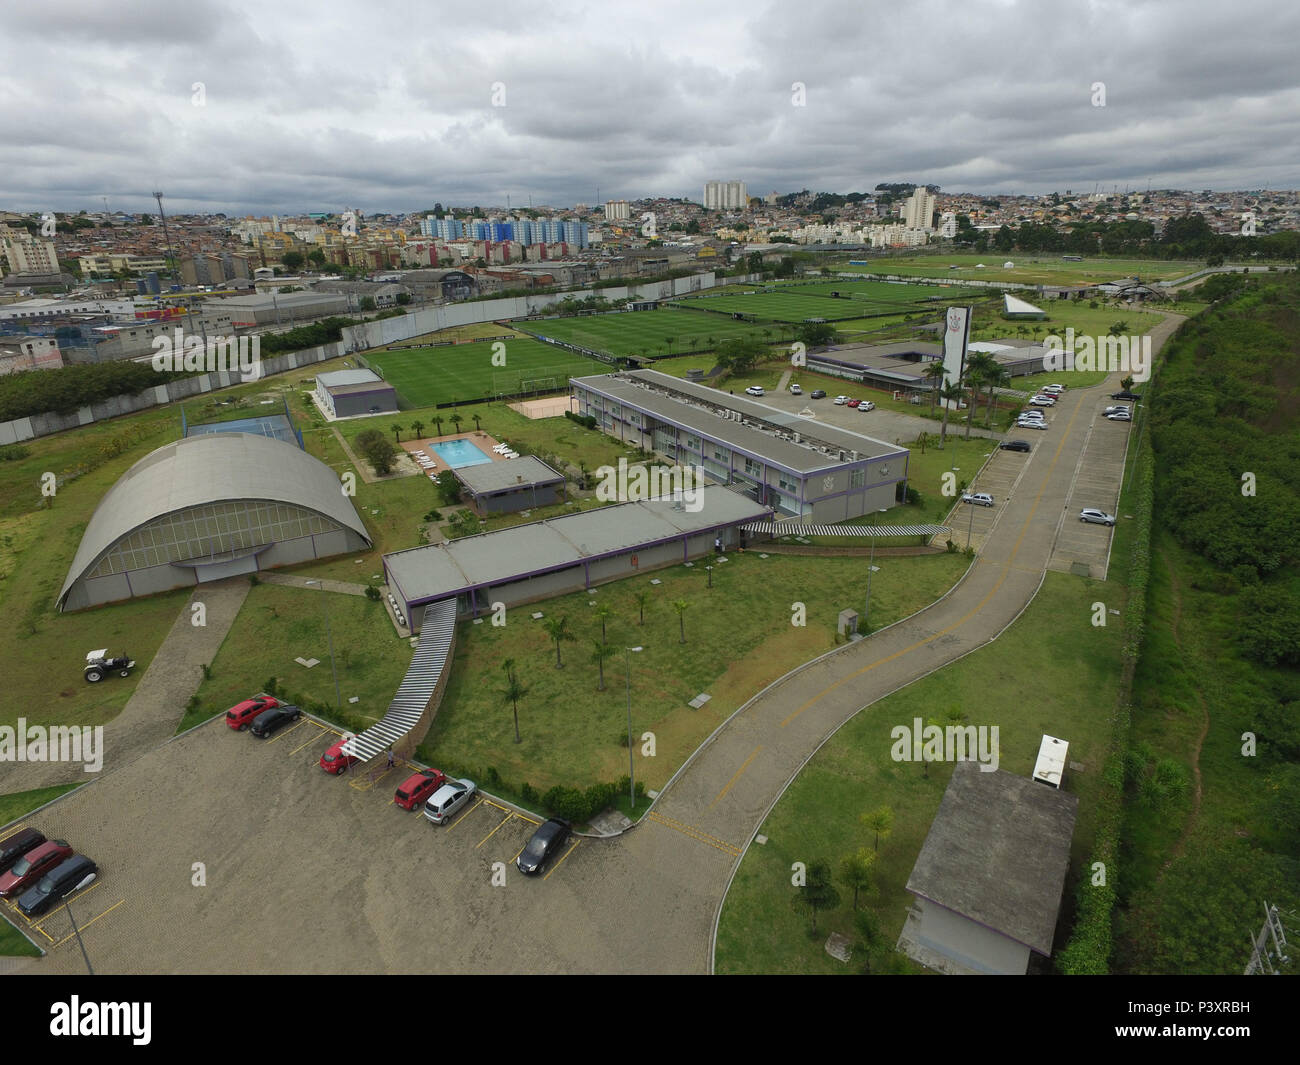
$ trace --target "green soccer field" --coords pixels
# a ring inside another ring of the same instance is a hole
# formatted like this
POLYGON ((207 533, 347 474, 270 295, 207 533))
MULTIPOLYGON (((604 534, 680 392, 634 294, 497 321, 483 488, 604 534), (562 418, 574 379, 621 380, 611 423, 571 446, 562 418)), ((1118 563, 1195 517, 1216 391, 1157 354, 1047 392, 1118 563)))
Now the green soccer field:
POLYGON ((402 405, 409 408, 431 407, 439 404, 483 399, 521 391, 521 383, 535 390, 547 379, 553 379, 556 391, 567 389, 567 378, 610 372, 612 366, 527 337, 500 342, 502 346, 494 351, 495 342, 470 343, 408 350, 380 351, 366 355, 367 363, 395 388, 402 405), (504 356, 505 366, 493 363, 493 355, 504 356))
POLYGON ((1086 284, 1099 283, 1137 275, 1146 281, 1173 279, 1203 268, 1203 262, 1087 257, 1078 262, 1064 260, 1061 253, 1041 253, 1030 255, 1013 252, 989 251, 982 254, 958 253, 894 258, 890 257, 870 258, 867 266, 841 265, 837 268, 845 271, 962 280, 1007 281, 1036 284, 1086 284), (1003 267, 1008 260, 1015 265, 1011 268, 1003 267))
POLYGON ((718 297, 699 297, 679 302, 680 306, 700 308, 725 314, 738 313, 753 315, 759 320, 799 324, 809 319, 819 318, 829 321, 861 317, 875 313, 895 313, 900 305, 894 302, 834 299, 826 295, 816 295, 788 292, 770 292, 756 291, 751 295, 744 294, 718 297))
POLYGON ((792 282, 778 285, 776 291, 783 294, 828 297, 834 292, 839 292, 842 298, 866 301, 877 304, 910 306, 937 300, 952 300, 964 294, 979 293, 978 289, 951 288, 947 286, 915 285, 882 281, 845 279, 840 281, 792 282))
POLYGON ((520 323, 519 327, 554 338, 618 356, 639 355, 652 358, 695 351, 711 350, 724 340, 749 335, 762 336, 763 327, 686 309, 662 309, 658 310, 564 318, 535 322, 520 323))

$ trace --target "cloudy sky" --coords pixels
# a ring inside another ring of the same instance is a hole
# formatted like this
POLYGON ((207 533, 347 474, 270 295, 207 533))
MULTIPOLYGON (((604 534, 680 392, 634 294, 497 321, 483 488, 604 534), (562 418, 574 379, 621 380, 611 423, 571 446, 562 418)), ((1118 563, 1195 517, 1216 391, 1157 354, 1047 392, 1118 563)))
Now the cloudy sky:
POLYGON ((126 0, 118 5, 91 0, 0 0, 0 207, 21 210, 148 210, 156 187, 175 212, 405 211, 443 205, 557 204, 657 195, 699 198, 704 180, 745 179, 751 192, 868 189, 883 181, 914 181, 979 192, 1092 191, 1093 187, 1296 188, 1300 183, 1300 5, 1290 0, 909 0, 901 5, 870 0, 588 2, 403 3, 392 0, 126 0))

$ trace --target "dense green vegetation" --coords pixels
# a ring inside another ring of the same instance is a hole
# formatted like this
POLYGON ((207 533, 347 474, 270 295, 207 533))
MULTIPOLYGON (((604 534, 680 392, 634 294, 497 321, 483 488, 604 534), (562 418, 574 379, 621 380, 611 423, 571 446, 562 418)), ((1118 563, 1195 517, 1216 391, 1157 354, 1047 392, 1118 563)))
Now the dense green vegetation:
POLYGON ((1245 283, 1239 278, 1214 279, 1215 306, 1184 327, 1169 347, 1151 411, 1152 442, 1157 460, 1154 545, 1145 644, 1133 685, 1132 737, 1123 764, 1126 800, 1112 970, 1146 973, 1240 973, 1248 958, 1247 940, 1260 929, 1263 901, 1280 906, 1289 930, 1300 907, 1300 632, 1300 571, 1296 551, 1300 519, 1300 391, 1296 357, 1300 352, 1300 280, 1284 275, 1245 283))

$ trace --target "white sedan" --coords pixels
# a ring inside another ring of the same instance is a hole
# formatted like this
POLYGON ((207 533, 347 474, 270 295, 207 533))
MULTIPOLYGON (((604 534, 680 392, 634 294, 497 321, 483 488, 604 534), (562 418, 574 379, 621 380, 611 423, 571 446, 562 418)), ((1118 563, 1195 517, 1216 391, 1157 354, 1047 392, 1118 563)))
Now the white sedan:
POLYGON ((875 402, 865 401, 860 402, 857 408, 860 412, 867 412, 875 409, 875 402))
POLYGON ((846 405, 851 397, 844 395, 837 395, 834 400, 835 405, 846 405))

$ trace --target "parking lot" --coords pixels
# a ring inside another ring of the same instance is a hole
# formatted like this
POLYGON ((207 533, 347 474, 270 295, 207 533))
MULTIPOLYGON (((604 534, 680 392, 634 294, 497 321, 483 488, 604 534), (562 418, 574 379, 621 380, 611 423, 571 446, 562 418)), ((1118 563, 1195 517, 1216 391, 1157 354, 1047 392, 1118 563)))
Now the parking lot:
MULTIPOLYGON (((756 401, 796 415, 805 409, 813 410, 818 422, 852 430, 889 443, 903 443, 914 441, 920 432, 937 433, 937 423, 928 419, 880 408, 860 414, 859 409, 834 405, 834 397, 841 393, 857 398, 876 400, 881 396, 876 391, 845 381, 805 385, 803 396, 791 396, 787 389, 769 390, 761 397, 753 397, 756 401), (817 387, 829 392, 825 398, 814 400, 809 395, 817 387)), ((819 380, 809 377, 810 382, 819 380)))
MULTIPOLYGON (((22 821, 96 859, 101 875, 70 902, 97 973, 244 972, 607 972, 657 971, 663 964, 662 938, 681 936, 703 966, 714 900, 682 890, 683 865, 730 861, 737 849, 680 845, 681 827, 648 824, 615 841, 580 837, 569 840, 537 877, 524 877, 513 865, 538 821, 482 793, 442 827, 393 804, 393 791, 413 767, 329 776, 316 763, 338 733, 306 717, 266 740, 232 731, 218 718, 93 782, 22 821)), ((76 973, 85 969, 65 910, 61 906, 28 930, 49 954, 18 969, 23 972, 76 973)))
POLYGON ((1126 449, 1134 423, 1108 420, 1101 413, 1112 401, 1104 396, 1090 397, 1084 402, 1095 405, 1095 412, 1067 500, 1063 522, 1048 565, 1054 571, 1083 573, 1083 567, 1087 566, 1087 575, 1095 579, 1107 579, 1113 529, 1104 525, 1080 522, 1078 515, 1083 508, 1097 508, 1109 514, 1117 514, 1126 449))

